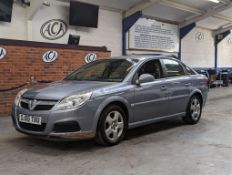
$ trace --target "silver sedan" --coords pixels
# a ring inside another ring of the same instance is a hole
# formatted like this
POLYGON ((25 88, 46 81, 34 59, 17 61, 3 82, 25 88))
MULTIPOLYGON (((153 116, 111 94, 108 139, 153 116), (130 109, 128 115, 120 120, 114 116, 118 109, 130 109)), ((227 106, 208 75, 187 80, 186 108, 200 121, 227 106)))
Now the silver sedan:
POLYGON ((20 132, 38 137, 50 139, 77 139, 96 138, 97 142, 106 145, 114 145, 119 143, 125 135, 127 130, 133 128, 163 120, 178 117, 182 117, 184 122, 188 124, 196 124, 200 120, 202 109, 207 99, 208 87, 208 80, 204 75, 200 75, 177 59, 166 55, 138 55, 98 60, 85 65, 80 68, 69 75, 63 80, 44 85, 40 85, 31 89, 25 89, 19 92, 15 99, 12 113, 12 117, 15 128, 20 132))

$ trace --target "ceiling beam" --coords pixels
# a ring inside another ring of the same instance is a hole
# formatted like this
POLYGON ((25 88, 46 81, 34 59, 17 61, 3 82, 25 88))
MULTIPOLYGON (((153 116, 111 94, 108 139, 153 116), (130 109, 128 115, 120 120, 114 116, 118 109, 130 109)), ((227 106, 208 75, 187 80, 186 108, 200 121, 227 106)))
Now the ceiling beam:
MULTIPOLYGON (((94 2, 91 2, 91 0, 86 1, 86 2, 83 0, 78 0, 78 1, 92 4, 97 5, 98 5, 100 9, 111 11, 116 12, 123 13, 124 10, 119 8, 116 8, 108 6, 102 4, 98 4, 94 2)), ((69 7, 70 0, 56 0, 56 4, 65 5, 69 7)))
POLYGON ((232 30, 232 24, 224 28, 220 28, 217 30, 213 32, 214 37, 215 36, 219 34, 223 33, 227 31, 232 30))
POLYGON ((232 7, 232 2, 229 3, 221 6, 220 6, 216 8, 211 8, 201 15, 199 15, 190 19, 191 20, 184 21, 182 24, 181 22, 181 27, 188 25, 192 23, 195 23, 209 17, 219 13, 223 11, 232 7))
POLYGON ((137 12, 138 11, 142 11, 149 7, 150 6, 156 4, 154 3, 158 3, 162 0, 142 0, 142 1, 135 5, 131 7, 127 10, 126 10, 124 14, 124 18, 125 18, 137 12))
POLYGON ((167 19, 163 18, 156 17, 147 15, 142 15, 142 17, 155 20, 158 21, 166 23, 174 24, 175 25, 179 25, 179 22, 177 21, 167 19))
POLYGON ((216 15, 212 15, 212 17, 226 21, 232 23, 232 18, 219 14, 214 14, 216 15))
POLYGON ((221 0, 219 1, 225 4, 226 4, 232 1, 230 0, 221 0))
POLYGON ((27 14, 27 18, 28 20, 32 20, 35 15, 39 10, 43 4, 43 0, 37 0, 35 1, 31 1, 31 4, 29 8, 28 9, 27 14))
MULTIPOLYGON (((159 3, 165 6, 171 7, 176 9, 184 11, 198 15, 202 15, 206 12, 204 11, 199 9, 183 4, 178 3, 170 0, 163 0, 159 3)), ((212 15, 212 17, 232 23, 232 18, 219 14, 216 14, 212 15)))
POLYGON ((188 12, 195 14, 201 15, 203 12, 203 11, 193 7, 183 4, 179 3, 169 0, 163 0, 159 3, 165 6, 171 7, 176 9, 188 12))

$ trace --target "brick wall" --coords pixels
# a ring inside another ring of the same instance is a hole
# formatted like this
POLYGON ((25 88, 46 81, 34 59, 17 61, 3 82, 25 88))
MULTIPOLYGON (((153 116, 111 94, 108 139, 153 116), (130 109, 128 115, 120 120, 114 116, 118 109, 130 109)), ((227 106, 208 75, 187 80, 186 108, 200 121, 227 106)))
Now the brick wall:
MULTIPOLYGON (((69 73, 84 64, 84 58, 88 53, 93 52, 97 54, 98 58, 110 56, 111 52, 107 51, 92 51, 72 49, 52 48, 45 48, 25 46, 1 45, 0 43, 0 47, 6 48, 7 52, 6 57, 0 60, 0 90, 10 88, 24 83, 30 80, 32 76, 37 80, 59 80, 65 77, 69 73), (50 63, 44 63, 42 59, 42 55, 48 50, 54 50, 58 52, 59 56, 54 62, 50 63)), ((4 92, 0 92, 0 116, 9 116, 11 111, 12 104, 14 100, 15 96, 20 89, 4 92)))

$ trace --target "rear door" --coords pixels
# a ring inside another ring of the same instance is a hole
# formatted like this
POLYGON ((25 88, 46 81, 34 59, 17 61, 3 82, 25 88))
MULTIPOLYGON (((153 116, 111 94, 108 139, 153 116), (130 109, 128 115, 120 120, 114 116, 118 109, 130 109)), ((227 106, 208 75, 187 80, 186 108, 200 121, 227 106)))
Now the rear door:
POLYGON ((162 59, 162 61, 165 71, 167 79, 166 80, 168 84, 170 92, 170 96, 168 106, 169 115, 171 115, 181 113, 186 111, 186 109, 189 99, 191 91, 192 84, 191 77, 189 74, 187 74, 181 62, 171 58, 164 58, 166 59, 162 59))

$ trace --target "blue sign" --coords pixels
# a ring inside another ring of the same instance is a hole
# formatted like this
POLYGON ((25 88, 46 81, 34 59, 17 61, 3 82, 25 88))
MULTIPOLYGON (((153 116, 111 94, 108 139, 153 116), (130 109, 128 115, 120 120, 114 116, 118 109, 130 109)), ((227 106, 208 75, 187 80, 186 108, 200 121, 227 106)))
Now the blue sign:
POLYGON ((57 52, 52 50, 53 51, 49 51, 45 52, 42 58, 44 62, 49 63, 53 62, 54 61, 58 58, 58 53, 57 52))
POLYGON ((0 59, 3 59, 6 55, 7 52, 6 51, 4 48, 0 47, 0 59))

